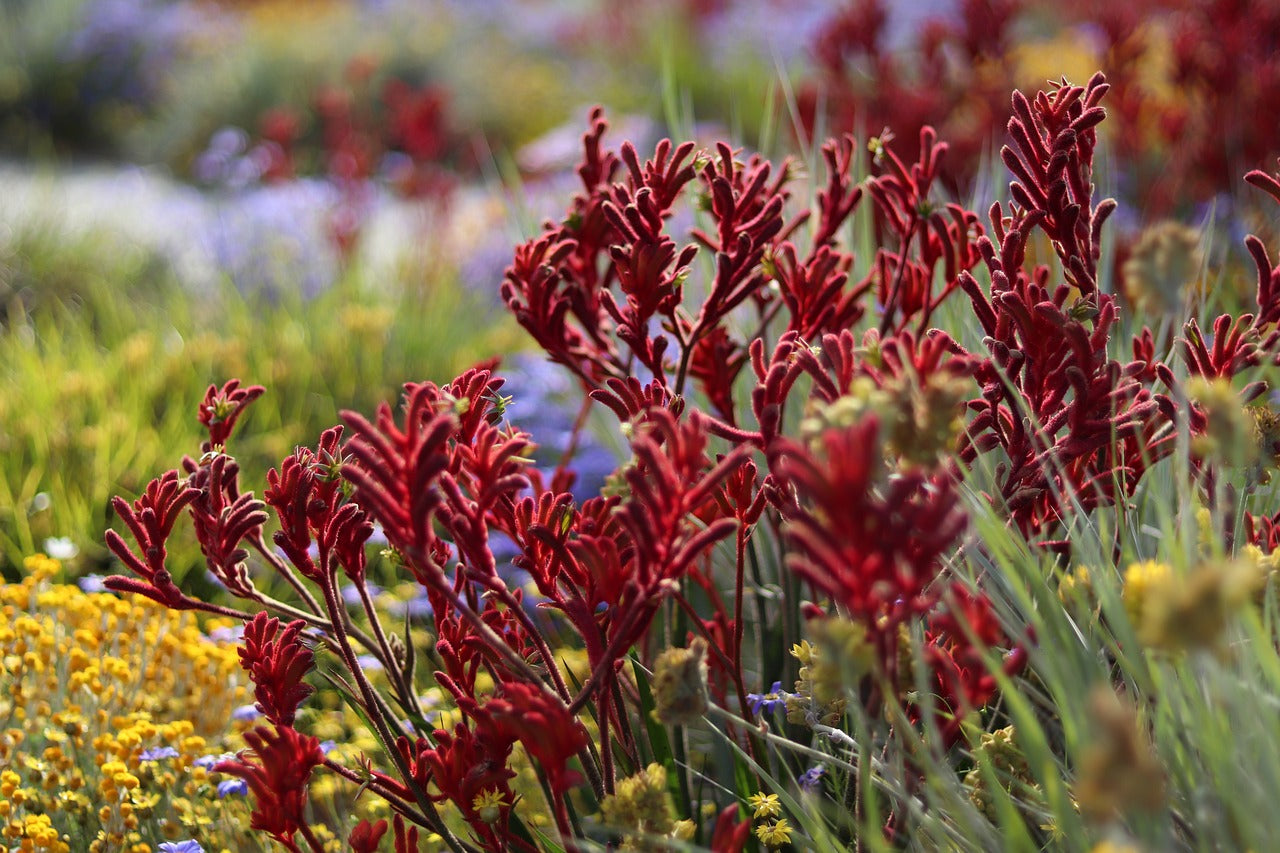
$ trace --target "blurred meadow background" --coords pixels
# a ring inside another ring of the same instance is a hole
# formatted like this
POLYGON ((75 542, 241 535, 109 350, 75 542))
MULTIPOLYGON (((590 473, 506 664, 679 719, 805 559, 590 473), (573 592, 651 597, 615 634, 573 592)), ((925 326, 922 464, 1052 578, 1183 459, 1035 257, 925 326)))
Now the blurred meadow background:
MULTIPOLYGON (((595 493, 630 451, 607 416, 573 439, 584 396, 569 374, 553 369, 504 309, 498 291, 513 248, 565 213, 590 108, 604 105, 614 140, 631 139, 645 157, 658 139, 729 140, 748 154, 796 158, 801 196, 814 194, 823 139, 853 132, 862 176, 879 155, 870 140, 896 140, 904 162, 916 162, 920 127, 930 123, 951 146, 940 183, 946 196, 981 213, 1009 192, 1000 156, 1013 88, 1030 92, 1064 76, 1080 84, 1101 68, 1112 85, 1098 151, 1098 195, 1118 198, 1101 275, 1126 308, 1124 337, 1147 323, 1167 350, 1188 307, 1207 329, 1215 308, 1248 301, 1254 282, 1240 238, 1251 231, 1275 246, 1277 217, 1239 179, 1248 169, 1271 169, 1280 150, 1280 6, 1244 0, 1091 0, 1073 5, 1035 0, 828 0, 172 0, 0 0, 0 570, 16 603, 39 581, 95 596, 119 564, 104 545, 104 531, 121 528, 110 498, 135 499, 149 480, 197 449, 205 433, 191 414, 208 386, 236 377, 268 387, 246 417, 235 450, 250 489, 299 444, 309 444, 347 408, 368 414, 412 380, 445 381, 470 365, 501 358, 512 420, 535 435, 538 465, 551 471, 573 440, 582 493, 595 493)), ((148 730, 149 720, 198 716, 198 707, 121 707, 141 735, 178 757, 190 800, 168 804, 173 838, 200 833, 246 851, 247 809, 217 803, 196 758, 238 748, 246 722, 148 730)), ((192 624, 125 607, 119 624, 185 637, 172 665, 207 683, 220 711, 253 702, 234 672, 230 623, 192 624)), ((370 568, 380 607, 406 620, 427 604, 385 560, 370 568)), ((220 595, 190 532, 170 546, 170 567, 183 589, 220 595)), ((314 733, 355 753, 376 748, 350 712, 327 721, 314 709, 314 733)), ((72 607, 91 634, 110 612, 54 600, 42 608, 72 607)), ((356 808, 326 788, 331 807, 335 826, 356 808)), ((791 665, 778 645, 756 682, 791 665)), ((1042 591, 1011 599, 1029 611, 1044 606, 1042 591)), ((865 243, 873 225, 861 212, 850 230, 865 243)), ((1050 630, 1071 634, 1070 621, 1055 610, 1050 630)), ((321 690, 319 709, 338 707, 335 691, 321 690)), ((1098 594, 1111 606, 1120 596, 1118 581, 1098 594)), ((1021 542, 994 561, 1024 559, 1021 542)), ((140 666, 147 650, 115 650, 140 666)), ((1001 522, 977 519, 994 538, 1001 522)), ((1047 240, 1028 253, 1049 258, 1047 240)), ((1177 719, 1160 719, 1174 740, 1177 719)))
MULTIPOLYGON (((529 349, 496 298, 512 245, 536 232, 571 190, 585 115, 594 103, 606 106, 616 139, 632 139, 641 151, 663 136, 736 142, 770 157, 798 154, 811 164, 825 136, 852 131, 864 140, 888 130, 910 162, 920 126, 931 122, 951 146, 945 180, 958 201, 998 199, 1004 180, 997 158, 1011 89, 1105 69, 1113 86, 1101 189, 1119 197, 1117 270, 1144 226, 1175 215, 1231 236, 1262 225, 1237 203, 1241 170, 1264 164, 1280 93, 1267 29, 1247 24, 1249 4, 1191 2, 1059 5, 1029 0, 935 0, 922 4, 801 0, 663 0, 624 7, 585 0, 226 0, 0 0, 0 451, 0 571, 15 580, 23 558, 39 548, 59 552, 74 575, 102 571, 111 494, 133 495, 161 464, 199 435, 188 408, 208 384, 238 375, 270 387, 240 453, 251 481, 348 407, 367 412, 410 379, 451 376, 464 365, 529 349)), ((578 406, 567 386, 556 403, 570 424, 578 406)), ((536 401, 517 400, 517 415, 551 411, 536 401)))

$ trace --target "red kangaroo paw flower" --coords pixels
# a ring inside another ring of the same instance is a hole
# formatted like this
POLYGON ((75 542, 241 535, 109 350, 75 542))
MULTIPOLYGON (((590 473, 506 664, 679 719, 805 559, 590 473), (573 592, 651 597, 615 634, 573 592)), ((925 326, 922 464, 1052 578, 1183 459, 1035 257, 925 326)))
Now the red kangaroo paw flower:
POLYGON ((210 385, 198 410, 198 417, 201 424, 205 426, 209 434, 209 443, 202 448, 207 451, 225 445, 237 421, 247 406, 265 392, 265 388, 257 385, 241 388, 239 379, 232 379, 225 383, 221 389, 214 385, 210 385))
POLYGON ((314 664, 314 653, 304 644, 301 634, 306 622, 299 620, 293 621, 280 630, 280 620, 269 616, 264 610, 244 625, 243 647, 238 650, 242 667, 248 672, 255 686, 255 696, 257 708, 276 726, 291 727, 298 707, 315 689, 303 680, 314 664))
POLYGON ((252 750, 251 756, 242 755, 233 760, 221 761, 214 765, 213 770, 246 780, 255 799, 250 828, 269 834, 293 850, 294 834, 306 824, 305 813, 308 783, 313 770, 324 762, 318 739, 300 734, 291 727, 272 728, 258 727, 243 735, 252 750))

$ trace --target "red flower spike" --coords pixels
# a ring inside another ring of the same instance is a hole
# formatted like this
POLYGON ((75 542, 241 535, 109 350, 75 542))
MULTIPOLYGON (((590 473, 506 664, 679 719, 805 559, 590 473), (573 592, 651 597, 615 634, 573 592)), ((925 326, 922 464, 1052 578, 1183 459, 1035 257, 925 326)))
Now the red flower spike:
POLYGON ((240 543, 260 538, 262 526, 269 518, 263 502, 255 499, 251 493, 239 493, 235 484, 235 464, 227 455, 217 454, 190 477, 189 483, 200 491, 190 507, 194 529, 209 570, 234 595, 244 598, 254 598, 255 592, 246 564, 248 552, 240 543))
POLYGON ((298 707, 315 689, 303 680, 314 664, 314 654, 303 642, 301 633, 307 624, 302 620, 293 621, 280 630, 280 620, 263 611, 245 624, 243 646, 238 650, 242 667, 248 672, 255 686, 255 696, 257 708, 275 725, 283 727, 292 726, 298 707))
MULTIPOLYGON (((650 321, 657 315, 672 316, 683 299, 683 283, 697 250, 692 244, 678 250, 675 242, 663 233, 666 209, 659 206, 654 190, 646 186, 632 194, 619 185, 615 190, 616 202, 605 202, 604 213, 619 236, 619 242, 610 248, 610 259, 625 301, 620 305, 609 290, 600 291, 601 304, 615 325, 617 338, 628 346, 640 362, 659 379, 665 376, 663 357, 669 342, 667 335, 649 336, 650 321)), ((678 152, 684 158, 693 150, 691 145, 678 152)))
POLYGON ((796 549, 787 562, 793 571, 830 596, 855 618, 885 635, 906 618, 929 611, 935 596, 929 589, 942 567, 942 557, 955 547, 966 523, 949 477, 932 478, 915 469, 896 476, 879 492, 875 479, 881 465, 877 418, 869 416, 848 429, 829 429, 820 437, 821 455, 796 442, 781 438, 770 451, 770 470, 781 485, 793 487, 797 501, 779 506, 788 523, 785 536, 796 549))
POLYGON ((357 413, 345 411, 341 414, 352 427, 353 437, 346 447, 352 460, 342 466, 342 473, 355 487, 356 499, 372 518, 381 524, 390 544, 420 568, 429 570, 438 539, 432 525, 432 515, 442 499, 435 483, 449 466, 448 441, 458 425, 451 412, 436 413, 434 403, 439 394, 433 385, 410 386, 403 429, 397 426, 391 408, 384 403, 378 409, 375 425, 357 413))
POLYGON ((678 418, 684 410, 684 399, 673 394, 668 386, 656 379, 643 386, 638 379, 629 376, 625 379, 610 379, 605 382, 607 389, 597 389, 590 393, 591 398, 603 404, 616 414, 621 422, 636 424, 649 422, 652 411, 667 410, 678 418))
POLYGON ((739 808, 736 804, 725 807, 719 814, 714 827, 709 849, 721 853, 742 853, 750 837, 752 823, 750 819, 738 820, 739 808))
POLYGON ((830 140, 822 146, 822 154, 827 167, 828 181, 826 187, 818 190, 816 196, 819 218, 812 240, 815 253, 833 244, 838 231, 856 208, 863 195, 863 187, 853 179, 852 174, 857 169, 856 156, 858 145, 853 136, 846 134, 838 140, 830 140))
POLYGON ((425 784, 429 779, 441 793, 432 799, 452 802, 481 839, 495 840, 494 825, 483 820, 475 806, 476 797, 486 792, 497 792, 504 803, 497 826, 503 827, 515 798, 509 783, 518 774, 508 766, 516 736, 504 731, 495 731, 478 722, 474 731, 462 723, 457 724, 452 733, 437 729, 434 733, 435 746, 431 747, 426 740, 420 739, 410 753, 406 739, 401 739, 401 752, 405 753, 410 766, 425 784))
POLYGON ((267 475, 268 487, 264 493, 265 502, 275 509, 280 522, 280 529, 273 534, 273 539, 290 562, 308 579, 319 582, 335 569, 334 560, 353 583, 363 583, 366 560, 364 545, 373 532, 373 526, 363 509, 345 499, 342 490, 341 470, 347 460, 341 445, 342 427, 333 427, 323 432, 315 451, 300 447, 267 475), (313 542, 317 545, 318 563, 310 551, 313 542))
POLYGON ((272 729, 261 726, 245 733, 244 737, 253 752, 252 758, 242 755, 233 760, 221 761, 214 765, 213 771, 244 779, 255 797, 255 805, 251 818, 251 828, 269 834, 290 849, 294 849, 293 838, 296 832, 306 825, 305 813, 308 783, 313 770, 325 761, 317 738, 303 735, 290 727, 272 729))
POLYGON ((731 426, 737 426, 737 407, 734 400, 734 388, 737 378, 748 359, 745 346, 732 338, 722 325, 715 325, 695 343, 689 361, 688 375, 694 379, 717 413, 731 426))
POLYGON ((199 422, 209 431, 209 442, 202 448, 206 451, 224 446, 245 408, 265 392, 265 388, 257 385, 241 388, 239 379, 231 379, 219 390, 216 385, 210 385, 198 411, 199 422))
POLYGON ((604 315, 600 294, 594 291, 585 294, 568 270, 577 244, 552 231, 517 248, 512 266, 507 269, 501 289, 501 296, 509 311, 552 360, 570 369, 591 387, 610 375, 622 375, 621 360, 600 331, 604 315))
POLYGON ((388 832, 389 826, 387 820, 379 820, 375 823, 371 823, 366 819, 362 819, 353 829, 348 838, 348 842, 352 853, 377 853, 382 837, 388 832))
POLYGON ((419 830, 417 826, 407 825, 401 815, 396 814, 393 821, 395 853, 419 853, 419 830))
POLYGON ((787 225, 784 220, 784 207, 790 193, 784 188, 790 176, 790 164, 784 162, 776 179, 770 184, 771 164, 756 155, 743 168, 736 163, 732 149, 723 142, 717 144, 717 154, 703 168, 700 176, 711 197, 711 212, 717 227, 715 236, 696 229, 692 236, 715 253, 716 273, 709 293, 702 305, 689 337, 693 343, 718 324, 724 316, 745 300, 755 295, 767 280, 761 262, 767 250, 798 225, 799 221, 787 225))
MULTIPOLYGON (((1119 310, 1109 294, 1095 293, 1068 306, 1071 289, 1066 283, 1050 290, 1048 267, 1035 267, 1029 276, 1023 269, 1028 228, 1037 223, 1052 235, 1057 234, 1049 208, 1004 218, 999 205, 993 205, 991 225, 1000 249, 987 237, 978 238, 978 247, 991 273, 991 298, 987 297, 970 274, 962 273, 959 279, 987 336, 985 342, 991 357, 976 373, 983 388, 981 398, 969 402, 972 417, 959 454, 961 461, 971 461, 979 454, 1001 446, 1011 462, 998 468, 1001 501, 1022 532, 1029 534, 1058 523, 1072 500, 1089 511, 1131 493, 1144 472, 1174 449, 1173 403, 1139 381, 1149 371, 1140 360, 1124 366, 1108 357, 1107 344, 1119 310)), ((1079 90, 1057 119, 1050 116, 1043 121, 1068 121, 1084 90, 1079 90)), ((1066 268, 1080 271, 1094 262, 1082 257, 1066 268)), ((1038 109, 1054 104, 1041 93, 1038 109)), ((1083 251, 1083 237, 1071 243, 1083 251)))
MULTIPOLYGON (((971 712, 985 707, 995 695, 998 683, 983 658, 983 652, 1012 645, 985 595, 971 591, 962 584, 952 583, 945 597, 946 609, 930 615, 925 636, 924 661, 932 670, 941 714, 937 723, 948 746, 959 738, 963 718, 971 712)), ((1017 647, 1006 654, 1002 668, 1006 675, 1016 675, 1026 662, 1025 648, 1017 647)))
POLYGON ((827 246, 821 246, 803 262, 798 261, 795 246, 784 242, 773 255, 774 277, 790 316, 788 330, 809 341, 820 339, 824 334, 847 329, 857 323, 866 312, 861 300, 873 285, 871 275, 854 287, 846 288, 853 257, 827 246))
POLYGON ((578 782, 578 775, 566 766, 570 759, 587 746, 589 737, 581 722, 563 704, 543 690, 521 682, 504 682, 501 687, 501 692, 476 710, 477 732, 482 738, 491 736, 496 742, 518 740, 529 754, 539 762, 553 792, 561 795, 578 782))
POLYGON ((809 347, 793 332, 788 332, 780 337, 769 360, 765 360, 763 341, 758 338, 752 341, 750 347, 751 364, 758 383, 751 393, 752 410, 760 429, 759 445, 766 448, 778 437, 782 422, 783 410, 792 386, 805 370, 802 360, 809 347))
POLYGON ((1253 315, 1246 314, 1236 319, 1224 313, 1215 319, 1213 328, 1212 351, 1206 347, 1205 339, 1196 321, 1192 319, 1184 328, 1184 337, 1177 342, 1190 373, 1208 378, 1220 378, 1229 379, 1242 370, 1260 363, 1259 337, 1253 315))
POLYGON ((1009 186, 1013 200, 1025 210, 1042 212, 1041 228, 1050 236, 1069 283, 1077 287, 1087 300, 1097 296, 1097 266, 1101 250, 1099 240, 1100 228, 1117 204, 1109 198, 1093 206, 1092 162, 1096 136, 1095 128, 1107 115, 1099 104, 1109 87, 1100 71, 1083 87, 1069 85, 1064 78, 1053 92, 1039 92, 1031 102, 1021 92, 1015 91, 1012 100, 1014 114, 1007 127, 1014 144, 1001 150, 1003 161, 1017 179, 1009 186))
POLYGON ((115 530, 106 531, 105 538, 108 548, 141 580, 117 575, 106 579, 105 586, 115 591, 137 593, 175 610, 193 609, 198 604, 178 589, 165 565, 167 554, 165 545, 182 510, 198 498, 200 491, 179 479, 177 471, 171 470, 149 483, 144 493, 131 505, 121 497, 113 498, 112 504, 117 514, 127 526, 141 551, 141 556, 133 551, 115 530))

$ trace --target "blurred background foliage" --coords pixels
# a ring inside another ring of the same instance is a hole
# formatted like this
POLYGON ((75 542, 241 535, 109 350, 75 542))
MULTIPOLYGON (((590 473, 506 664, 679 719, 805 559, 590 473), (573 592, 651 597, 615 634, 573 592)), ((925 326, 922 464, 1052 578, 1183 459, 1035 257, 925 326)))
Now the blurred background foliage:
MULTIPOLYGON (((1262 166, 1280 96, 1280 5, 1268 0, 1157 0, 1064 7, 1037 0, 936 0, 915 5, 861 0, 677 0, 625 5, 576 0, 0 0, 0 491, 0 567, 9 576, 48 539, 70 539, 68 571, 98 571, 111 494, 129 495, 199 441, 192 408, 208 384, 236 377, 268 386, 238 449, 249 483, 348 408, 370 411, 408 380, 441 379, 478 360, 528 348, 498 305, 497 292, 512 245, 558 211, 572 189, 583 116, 591 104, 605 104, 617 138, 632 138, 642 152, 658 138, 733 139, 775 158, 798 150, 807 169, 816 161, 816 139, 849 131, 865 140, 891 133, 909 163, 921 123, 934 123, 951 145, 946 183, 960 200, 998 198, 1003 173, 997 158, 1012 86, 1036 89, 1046 77, 1082 80, 1100 66, 1114 83, 1104 135, 1106 190, 1121 195, 1110 268, 1118 287, 1146 224, 1174 214, 1203 230, 1208 269, 1223 270, 1246 230, 1268 235, 1271 223, 1242 202, 1235 176, 1262 166)), ((528 415, 571 423, 579 405, 571 387, 528 415)), ((533 375, 537 358, 519 358, 512 369, 533 375)), ((603 456, 587 467, 601 477, 613 463, 603 456)))

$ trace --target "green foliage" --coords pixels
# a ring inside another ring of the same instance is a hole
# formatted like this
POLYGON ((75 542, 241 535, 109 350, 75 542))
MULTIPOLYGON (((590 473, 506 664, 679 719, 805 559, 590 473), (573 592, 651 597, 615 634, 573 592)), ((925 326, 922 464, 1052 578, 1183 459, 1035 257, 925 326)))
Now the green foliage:
MULTIPOLYGON (((267 385, 270 390, 252 413, 253 428, 236 448, 247 482, 256 482, 298 443, 313 442, 321 429, 335 422, 342 407, 371 412, 381 400, 395 399, 403 382, 447 374, 508 348, 514 339, 507 324, 486 301, 446 277, 428 281, 422 269, 406 261, 389 281, 367 281, 362 269, 349 269, 333 288, 310 302, 287 296, 276 302, 241 297, 228 285, 213 294, 190 295, 161 258, 100 233, 75 236, 37 230, 20 232, 0 247, 0 290, 7 311, 0 329, 0 565, 11 576, 25 555, 41 550, 46 537, 70 537, 84 555, 84 570, 107 558, 101 535, 111 522, 111 495, 135 496, 153 471, 177 463, 173 454, 198 447, 202 433, 192 408, 209 384, 235 377, 267 385)), ((183 576, 200 559, 197 551, 174 567, 183 576)))

